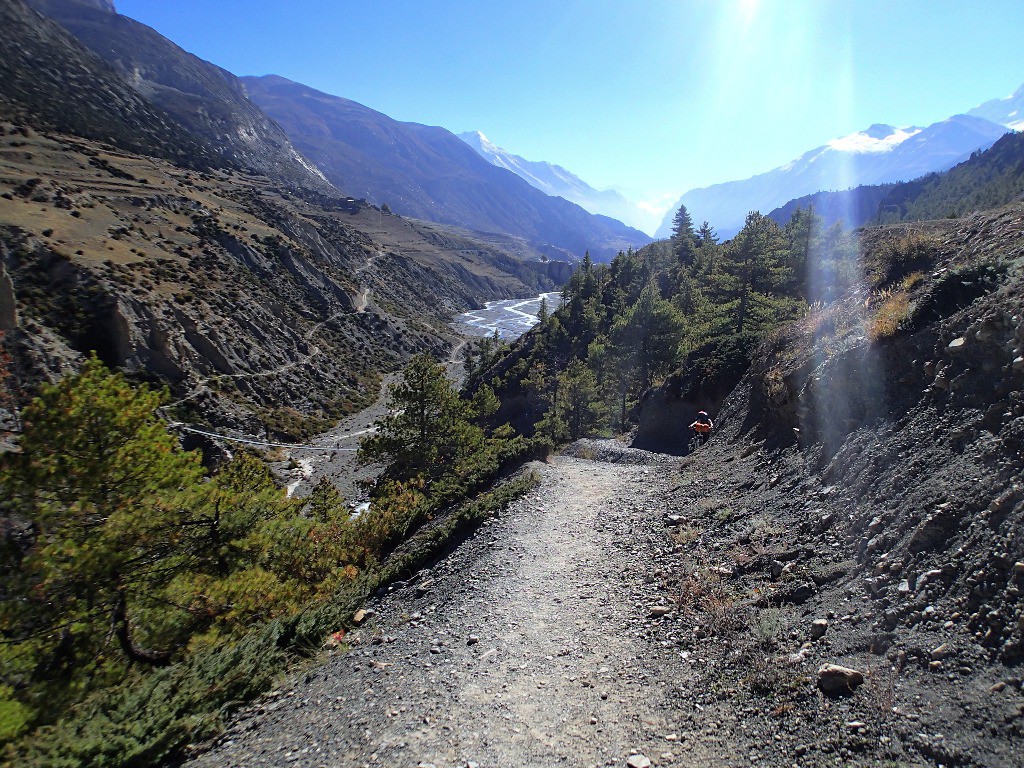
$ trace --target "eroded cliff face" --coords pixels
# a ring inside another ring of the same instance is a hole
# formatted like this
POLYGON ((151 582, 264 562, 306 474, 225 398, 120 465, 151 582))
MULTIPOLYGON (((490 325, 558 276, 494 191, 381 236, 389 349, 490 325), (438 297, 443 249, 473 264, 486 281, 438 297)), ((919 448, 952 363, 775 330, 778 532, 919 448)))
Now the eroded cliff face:
POLYGON ((541 262, 522 262, 489 245, 456 239, 451 250, 423 238, 416 223, 385 215, 357 200, 295 197, 264 177, 227 172, 197 173, 74 138, 17 131, 9 125, 3 135, 17 136, 18 149, 0 156, 6 184, 0 184, 0 249, 5 269, 0 281, 0 323, 9 328, 26 391, 34 380, 55 377, 93 350, 109 364, 170 386, 181 417, 259 434, 267 427, 281 435, 305 434, 376 398, 380 377, 417 352, 444 353, 450 345, 449 316, 484 298, 527 295, 552 285, 541 262))

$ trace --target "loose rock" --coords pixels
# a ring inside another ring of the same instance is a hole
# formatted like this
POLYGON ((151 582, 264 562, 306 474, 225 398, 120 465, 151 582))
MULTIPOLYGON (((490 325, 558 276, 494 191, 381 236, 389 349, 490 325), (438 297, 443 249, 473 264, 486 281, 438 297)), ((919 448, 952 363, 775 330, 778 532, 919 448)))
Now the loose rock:
POLYGON ((864 682, 864 677, 862 673, 851 668, 833 664, 825 664, 818 671, 818 686, 826 695, 848 695, 853 693, 854 689, 864 682))

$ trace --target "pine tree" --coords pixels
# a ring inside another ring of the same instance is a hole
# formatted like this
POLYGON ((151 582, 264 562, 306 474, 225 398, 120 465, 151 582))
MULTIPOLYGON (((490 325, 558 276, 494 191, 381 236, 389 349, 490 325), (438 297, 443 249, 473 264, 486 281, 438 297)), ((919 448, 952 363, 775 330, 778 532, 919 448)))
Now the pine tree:
POLYGON ((681 205, 673 219, 671 240, 674 252, 679 263, 685 266, 689 266, 693 263, 697 241, 691 217, 685 205, 681 205))
POLYGON ((702 224, 697 234, 697 238, 701 246, 714 245, 718 244, 719 240, 717 234, 711 226, 708 221, 705 220, 702 224))
POLYGON ((546 297, 542 295, 540 302, 537 315, 539 324, 542 326, 547 324, 549 317, 549 312, 546 297))
POLYGON ((748 214, 743 228, 726 251, 723 268, 731 280, 733 294, 735 298, 734 332, 741 335, 747 326, 751 305, 758 295, 770 293, 780 282, 780 270, 785 268, 786 243, 776 221, 755 211, 748 214))
POLYGON ((563 424, 569 440, 576 440, 590 434, 603 423, 604 411, 594 373, 580 360, 574 358, 563 373, 559 375, 557 411, 560 423, 563 424))
POLYGON ((166 664, 175 648, 147 649, 135 643, 134 634, 142 629, 132 616, 160 598, 160 591, 182 567, 183 512, 193 504, 204 473, 197 453, 183 453, 154 412, 167 394, 130 386, 120 374, 112 374, 93 356, 79 374, 42 387, 40 394, 24 411, 24 433, 19 454, 8 457, 0 482, 12 508, 39 527, 38 539, 21 564, 21 572, 27 575, 27 596, 12 616, 5 609, 1 623, 16 634, 27 629, 38 637, 69 643, 75 655, 99 656, 105 653, 108 632, 127 659, 148 664, 166 664))
POLYGON ((649 286, 643 290, 635 303, 614 321, 609 334, 609 358, 616 382, 620 411, 620 427, 625 425, 628 399, 637 396, 651 386, 655 378, 666 373, 675 361, 679 345, 683 336, 684 324, 681 316, 670 303, 659 298, 653 287, 649 286))
POLYGON ((387 475, 403 481, 418 476, 437 479, 482 441, 482 431, 470 424, 471 408, 459 396, 445 376, 444 368, 427 355, 421 354, 413 358, 404 370, 401 378, 391 389, 388 404, 389 415, 379 422, 378 431, 362 441, 357 455, 362 463, 381 462, 387 464, 387 475))

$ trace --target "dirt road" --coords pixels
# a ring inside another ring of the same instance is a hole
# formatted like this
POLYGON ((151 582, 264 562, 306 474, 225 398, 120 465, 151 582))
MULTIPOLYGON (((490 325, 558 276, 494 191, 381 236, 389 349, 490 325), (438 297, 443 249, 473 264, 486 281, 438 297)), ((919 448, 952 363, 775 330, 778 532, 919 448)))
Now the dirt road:
POLYGON ((194 761, 193 766, 467 766, 579 766, 623 764, 644 754, 662 765, 677 764, 672 748, 679 747, 671 715, 673 690, 684 681, 678 651, 654 641, 652 606, 669 603, 655 574, 661 553, 668 545, 661 522, 667 485, 674 471, 658 456, 600 443, 603 461, 561 456, 538 468, 543 479, 538 489, 482 528, 439 565, 369 606, 372 616, 350 637, 351 652, 336 652, 326 663, 243 713, 216 748, 194 761))

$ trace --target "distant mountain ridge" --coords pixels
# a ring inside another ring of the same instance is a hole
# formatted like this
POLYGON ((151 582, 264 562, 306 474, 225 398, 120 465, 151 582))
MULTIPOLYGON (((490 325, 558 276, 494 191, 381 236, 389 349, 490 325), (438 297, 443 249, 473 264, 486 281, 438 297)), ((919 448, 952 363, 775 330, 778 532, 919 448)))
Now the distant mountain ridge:
POLYGON ((1006 127, 978 116, 958 115, 924 128, 898 128, 879 124, 813 149, 788 164, 748 179, 717 184, 685 193, 669 212, 656 234, 661 237, 670 236, 672 216, 684 203, 695 222, 709 221, 722 237, 731 237, 742 227, 745 214, 752 210, 772 210, 797 197, 825 190, 840 190, 866 184, 870 185, 909 180, 931 172, 945 170, 968 158, 975 151, 987 148, 1008 131, 1006 127))
POLYGON ((194 134, 205 140, 227 159, 287 183, 329 194, 338 194, 319 171, 296 151, 283 130, 245 97, 243 86, 234 75, 185 51, 148 26, 117 13, 109 0, 28 0, 29 5, 44 16, 57 22, 79 41, 113 67, 142 96, 171 115, 194 134))
POLYGON ((642 231, 652 231, 657 222, 657 217, 636 205, 614 190, 599 191, 563 167, 544 161, 531 161, 493 144, 480 130, 455 134, 491 164, 511 171, 534 187, 552 196, 558 196, 575 203, 592 213, 610 216, 642 231))
POLYGON ((650 237, 611 218, 592 214, 561 198, 548 196, 508 170, 493 166, 447 129, 396 120, 352 100, 330 95, 277 76, 242 78, 248 97, 285 128, 295 146, 321 170, 330 181, 350 195, 386 204, 396 213, 485 232, 505 232, 549 247, 552 255, 567 251, 578 257, 589 249, 594 257, 608 259, 621 250, 646 244, 650 237))
POLYGON ((1024 129, 1024 83, 1013 94, 1004 99, 994 99, 986 102, 971 110, 967 114, 973 116, 980 117, 1005 126, 1011 129, 1020 131, 1024 129))
POLYGON ((976 211, 997 207, 1024 198, 1024 133, 1013 132, 1005 135, 987 150, 974 153, 970 158, 946 171, 929 174, 907 182, 861 187, 842 191, 820 192, 792 200, 767 215, 781 224, 787 222, 795 209, 813 207, 827 227, 841 220, 848 227, 904 221, 959 217, 976 211))

